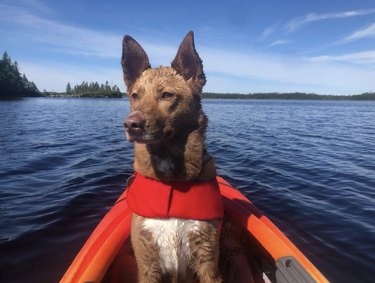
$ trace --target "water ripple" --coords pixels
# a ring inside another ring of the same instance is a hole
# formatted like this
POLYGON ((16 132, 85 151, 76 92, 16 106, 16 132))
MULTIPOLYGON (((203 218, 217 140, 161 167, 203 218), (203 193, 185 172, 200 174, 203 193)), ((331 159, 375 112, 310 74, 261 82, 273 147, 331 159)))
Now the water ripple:
MULTIPOLYGON (((210 120, 207 136, 208 151, 215 156, 219 174, 237 187, 276 223, 332 282, 372 282, 375 274, 372 266, 375 260, 375 149, 372 144, 375 139, 375 103, 369 102, 206 100, 203 106, 210 120)), ((0 282, 57 282, 92 230, 123 189, 127 178, 132 172, 133 146, 125 142, 122 123, 129 110, 128 100, 120 99, 35 99, 0 102, 0 282)))

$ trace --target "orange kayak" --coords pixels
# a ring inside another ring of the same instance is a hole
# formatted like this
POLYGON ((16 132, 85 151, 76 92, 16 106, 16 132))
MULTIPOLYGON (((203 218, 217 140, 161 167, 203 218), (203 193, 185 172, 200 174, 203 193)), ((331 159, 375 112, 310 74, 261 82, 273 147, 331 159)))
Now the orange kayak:
MULTIPOLYGON (((223 227, 235 227, 234 231, 240 231, 242 239, 241 243, 249 266, 255 282, 293 282, 297 283, 310 282, 329 282, 322 274, 286 236, 241 193, 235 189, 221 177, 217 177, 224 203, 225 215, 223 227)), ((136 282, 137 271, 134 257, 130 243, 131 212, 126 201, 127 191, 125 190, 115 204, 98 225, 72 263, 61 280, 62 283, 99 282, 107 283, 128 282, 136 282)), ((228 264, 234 265, 238 261, 224 260, 228 264)))

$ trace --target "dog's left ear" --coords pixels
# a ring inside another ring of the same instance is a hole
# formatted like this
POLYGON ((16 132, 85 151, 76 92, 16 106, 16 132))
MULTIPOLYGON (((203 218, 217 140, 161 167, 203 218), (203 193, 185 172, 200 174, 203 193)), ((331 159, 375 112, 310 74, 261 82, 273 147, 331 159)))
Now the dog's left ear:
POLYGON ((191 30, 185 37, 181 44, 175 57, 171 64, 172 69, 173 68, 187 81, 191 79, 191 83, 195 94, 199 94, 202 90, 203 87, 206 82, 205 73, 204 75, 202 61, 199 56, 195 49, 194 40, 194 35, 191 30))

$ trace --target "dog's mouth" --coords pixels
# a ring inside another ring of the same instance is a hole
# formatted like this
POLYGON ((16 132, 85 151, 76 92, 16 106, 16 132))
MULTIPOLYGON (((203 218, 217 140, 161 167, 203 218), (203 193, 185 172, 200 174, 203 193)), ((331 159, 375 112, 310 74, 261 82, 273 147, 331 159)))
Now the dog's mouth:
POLYGON ((133 143, 134 142, 146 144, 151 143, 158 142, 160 139, 159 135, 157 134, 148 133, 145 129, 144 126, 136 127, 130 127, 125 124, 125 129, 126 137, 128 141, 133 143))
POLYGON ((143 129, 133 129, 125 126, 125 131, 127 140, 130 142, 135 143, 133 142, 145 144, 157 143, 161 143, 166 141, 172 137, 174 132, 170 131, 158 131, 152 132, 152 133, 142 128, 143 129))
POLYGON ((133 133, 130 131, 126 130, 126 137, 128 141, 134 143, 134 142, 139 143, 146 144, 158 142, 160 139, 156 136, 148 134, 137 134, 133 133))

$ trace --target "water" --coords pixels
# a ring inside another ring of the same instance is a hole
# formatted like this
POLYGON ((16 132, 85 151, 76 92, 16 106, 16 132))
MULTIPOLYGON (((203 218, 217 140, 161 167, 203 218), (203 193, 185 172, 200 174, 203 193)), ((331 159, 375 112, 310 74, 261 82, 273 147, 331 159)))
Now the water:
MULTIPOLYGON (((208 151, 216 157, 219 174, 236 186, 279 226, 322 272, 333 282, 374 282, 375 242, 375 102, 325 101, 278 101, 204 100, 204 109, 210 120, 207 136, 208 151)), ((132 173, 133 146, 125 141, 122 122, 128 111, 128 101, 123 99, 62 99, 35 98, 15 101, 0 101, 0 282, 57 282, 61 277, 93 229, 124 188, 126 178, 132 173)))

